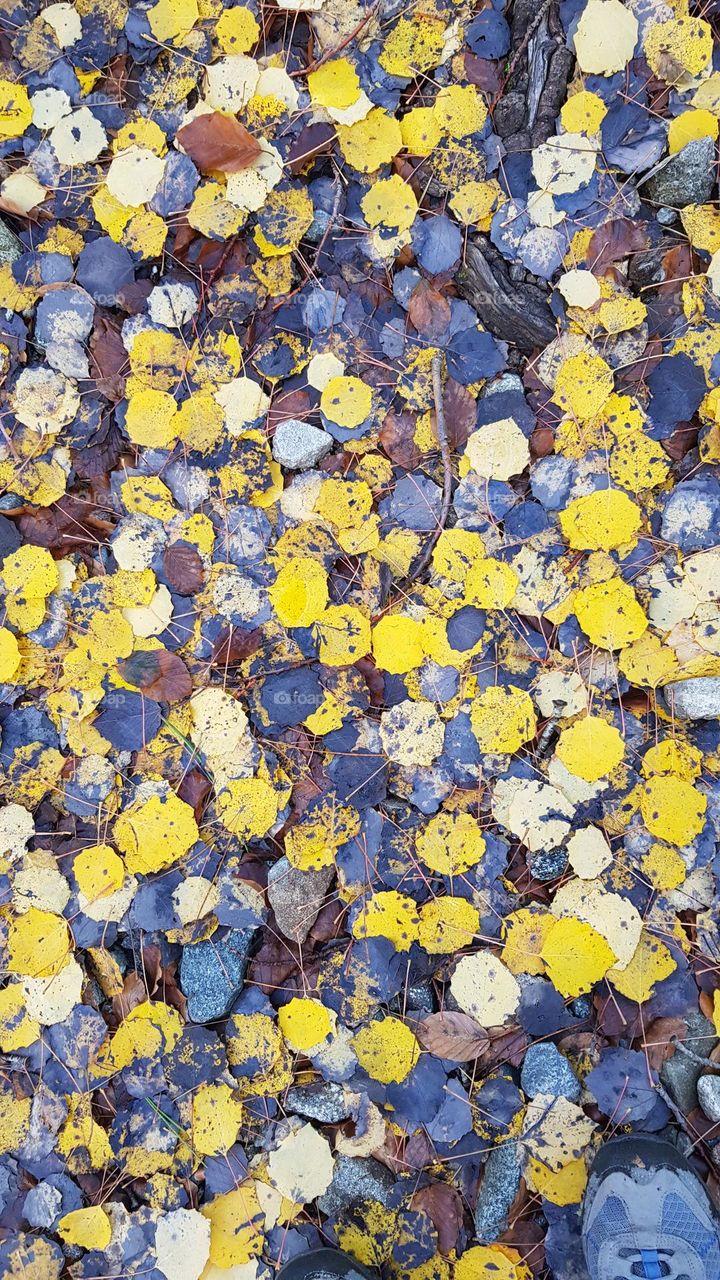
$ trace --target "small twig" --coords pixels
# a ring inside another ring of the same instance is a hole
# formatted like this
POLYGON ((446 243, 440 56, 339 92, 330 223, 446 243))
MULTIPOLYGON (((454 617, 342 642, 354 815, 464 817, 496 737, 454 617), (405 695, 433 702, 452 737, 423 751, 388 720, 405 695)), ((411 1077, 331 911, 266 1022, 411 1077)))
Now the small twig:
POLYGON ((313 276, 321 254, 337 220, 342 193, 342 184, 338 174, 335 181, 335 191, 333 203, 325 228, 315 250, 312 265, 304 268, 304 277, 300 282, 291 292, 282 295, 270 310, 274 311, 285 305, 302 290, 313 276))
POLYGON ((717 1062, 710 1058, 697 1054, 676 1037, 672 1037, 670 1043, 680 1052, 698 1065, 707 1066, 716 1070, 720 1070, 720 1062, 717 1062))
POLYGON ((380 7, 380 0, 374 4, 353 30, 338 44, 324 53, 307 67, 290 73, 292 77, 304 76, 318 69, 328 61, 342 52, 352 41, 356 39, 369 23, 380 7))
POLYGON ((505 76, 497 92, 494 97, 490 107, 491 112, 498 103, 520 60, 526 51, 532 38, 540 25, 553 0, 544 0, 534 19, 530 24, 520 44, 512 56, 505 76))
POLYGON ((683 1113, 675 1103, 667 1091, 658 1080, 654 1085, 655 1090, 663 1100, 674 1115, 678 1123, 690 1139, 695 1143, 697 1135, 692 1132, 683 1113))

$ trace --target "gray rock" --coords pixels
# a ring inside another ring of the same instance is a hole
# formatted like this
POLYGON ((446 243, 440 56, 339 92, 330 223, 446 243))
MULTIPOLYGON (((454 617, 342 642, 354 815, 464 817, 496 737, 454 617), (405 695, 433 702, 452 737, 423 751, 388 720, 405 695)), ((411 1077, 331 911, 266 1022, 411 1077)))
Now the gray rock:
POLYGON ((529 854, 527 859, 529 872, 537 880, 545 882, 555 879, 564 873, 568 863, 568 856, 565 848, 557 848, 552 850, 540 851, 529 854))
POLYGON ((180 986, 187 999, 189 1019, 195 1023, 204 1023, 223 1017, 229 1010, 235 998, 242 988, 250 951, 257 929, 230 929, 225 936, 183 946, 180 967, 180 986))
POLYGON ((291 1087, 284 1096, 284 1108, 287 1112, 329 1124, 338 1124, 350 1116, 350 1108, 345 1098, 345 1092, 339 1083, 321 1083, 304 1087, 291 1087))
POLYGON ((661 538, 679 548, 684 553, 712 548, 717 545, 717 526, 720 519, 720 482, 714 479, 700 477, 683 481, 674 488, 665 503, 661 526, 661 538))
POLYGON ((655 204, 680 208, 690 204, 702 204, 709 200, 715 184, 715 143, 710 137, 690 141, 644 184, 644 192, 655 204))
POLYGON ((720 677, 696 677, 681 681, 674 681, 664 687, 663 696, 667 706, 680 718, 686 720, 708 720, 720 717, 720 677))
POLYGON ((268 900, 274 911, 278 929, 288 940, 299 943, 304 941, 316 919, 334 875, 334 866, 315 871, 301 871, 294 868, 284 856, 270 868, 268 879, 268 900))
POLYGON ((720 1122, 720 1076, 708 1074, 700 1077, 697 1083, 697 1092, 700 1105, 707 1118, 715 1123, 720 1122))
POLYGON ((563 1097, 575 1103, 580 1099, 581 1087, 568 1061, 552 1043, 539 1042, 528 1046, 521 1072, 521 1088, 528 1098, 534 1098, 539 1094, 549 1094, 555 1097, 563 1097))
POLYGON ((509 1211, 517 1193, 521 1177, 521 1169, 517 1142, 507 1141, 491 1151, 486 1163, 477 1198, 474 1215, 476 1235, 481 1243, 493 1243, 506 1230, 509 1211))
POLYGON ((316 1201, 321 1213, 331 1216, 362 1200, 371 1199, 385 1205, 389 1203, 390 1194, 395 1184, 395 1180, 388 1168, 371 1158, 362 1158, 339 1156, 336 1161, 332 1181, 327 1191, 316 1201))
POLYGON ((62 1209, 62 1195, 59 1189, 46 1182, 40 1182, 28 1192, 23 1205, 23 1215, 28 1224, 38 1230, 51 1229, 62 1209))
POLYGON ((23 253, 23 246, 18 238, 1 218, 0 220, 0 265, 16 261, 23 253))
MULTIPOLYGON (((679 1051, 664 1063, 661 1073, 661 1079, 678 1107, 686 1115, 698 1105, 697 1083, 704 1068, 679 1051)), ((687 1032, 683 1042, 698 1055, 707 1056, 719 1042, 713 1026, 700 1012, 692 1012, 686 1017, 687 1032)))
POLYGON ((280 423, 275 432, 272 447, 273 456, 278 463, 289 470, 302 471, 316 466, 333 447, 333 439, 327 432, 303 420, 291 418, 280 423))

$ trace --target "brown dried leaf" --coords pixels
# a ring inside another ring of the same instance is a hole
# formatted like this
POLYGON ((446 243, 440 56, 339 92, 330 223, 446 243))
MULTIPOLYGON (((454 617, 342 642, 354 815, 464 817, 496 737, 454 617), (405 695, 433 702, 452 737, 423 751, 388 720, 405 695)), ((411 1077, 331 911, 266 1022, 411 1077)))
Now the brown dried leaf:
POLYGON ((139 974, 134 972, 127 975, 124 981, 123 990, 120 995, 113 997, 112 1002, 113 1012, 118 1023, 122 1022, 134 1008, 146 1001, 148 997, 148 993, 145 982, 139 974))
POLYGON ((175 139, 203 173, 212 172, 234 173, 246 169, 261 152, 259 143, 240 122, 233 117, 217 112, 212 112, 197 117, 178 131, 175 139))
POLYGON ((409 470, 415 469, 422 459, 422 453, 414 441, 415 418, 409 411, 405 410, 399 413, 389 412, 384 419, 379 435, 380 442, 385 452, 393 462, 409 470))
POLYGON ((202 816, 206 799, 212 789, 212 784, 206 775, 198 768, 193 768, 184 773, 182 780, 177 789, 177 796, 192 807, 197 822, 202 816))
POLYGON ((592 265, 593 274, 603 275, 608 266, 627 257, 634 252, 647 248, 649 241, 646 225, 621 218, 611 220, 605 223, 593 234, 587 249, 587 259, 592 265))
POLYGON ((190 596, 201 590, 205 581, 205 573, 202 560, 197 550, 188 544, 182 543, 174 543, 165 550, 163 561, 164 570, 168 583, 178 594, 190 596))
POLYGON ((687 1033, 687 1025, 684 1019, 677 1017, 661 1017, 656 1019, 646 1028, 644 1040, 641 1045, 647 1056, 648 1062, 653 1069, 659 1070, 665 1062, 677 1052, 672 1042, 673 1037, 683 1040, 687 1033))
POLYGON ((487 1033, 473 1018, 462 1012, 446 1011, 430 1015, 418 1024, 415 1033, 422 1047, 437 1057, 454 1061, 471 1061, 483 1054, 488 1048, 490 1042, 487 1033))
POLYGON ((125 389, 125 373, 129 368, 128 354, 122 341, 119 328, 108 317, 100 315, 96 320, 90 340, 90 369, 98 390, 110 401, 117 402, 123 398, 125 389))
POLYGON ((457 1190, 447 1184, 438 1182, 421 1189, 412 1198, 411 1204, 413 1209, 423 1212, 430 1218, 437 1232, 439 1252, 444 1255, 448 1254, 456 1247, 463 1222, 463 1201, 457 1190))
POLYGON ((230 627, 223 630, 214 645, 211 660, 211 665, 223 668, 237 665, 257 651, 262 644, 263 636, 261 629, 257 628, 250 631, 243 631, 237 628, 230 627))
POLYGON ((448 441, 452 450, 456 450, 465 444, 476 424, 477 405, 475 399, 467 388, 449 376, 442 394, 448 441))
POLYGON ((288 156, 288 165, 293 175, 298 175, 313 159, 322 154, 328 154, 331 150, 335 135, 335 130, 329 123, 319 122, 304 127, 292 144, 288 156))
POLYGON ((154 701, 174 703, 190 696, 192 692, 192 681, 186 666, 178 655, 164 649, 149 651, 138 651, 119 664, 120 673, 123 679, 154 701))
POLYGON ((441 337, 445 333, 450 322, 451 312, 449 301, 425 280, 421 280, 413 291, 408 306, 408 315, 411 322, 419 333, 428 340, 441 337))

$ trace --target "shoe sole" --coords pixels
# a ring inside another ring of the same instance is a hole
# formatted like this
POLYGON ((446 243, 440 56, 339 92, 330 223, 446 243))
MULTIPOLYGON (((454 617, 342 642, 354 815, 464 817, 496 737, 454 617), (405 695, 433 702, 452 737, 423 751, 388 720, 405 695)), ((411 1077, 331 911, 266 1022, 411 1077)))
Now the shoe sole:
POLYGON ((326 1247, 298 1255, 282 1266, 276 1276, 276 1280, 378 1280, 378 1273, 369 1269, 353 1258, 339 1250, 326 1247))
POLYGON ((648 1135, 630 1135, 612 1139, 601 1147, 590 1169, 590 1175, 601 1176, 612 1171, 629 1171, 639 1161, 646 1167, 658 1167, 671 1168, 689 1173, 697 1179, 698 1175, 686 1157, 668 1140, 648 1135))

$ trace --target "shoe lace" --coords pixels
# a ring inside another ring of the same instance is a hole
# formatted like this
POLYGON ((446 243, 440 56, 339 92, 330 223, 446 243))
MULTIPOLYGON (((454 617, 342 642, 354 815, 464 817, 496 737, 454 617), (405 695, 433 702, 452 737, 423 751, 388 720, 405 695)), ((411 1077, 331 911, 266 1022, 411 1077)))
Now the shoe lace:
POLYGON ((624 1257, 631 1262, 630 1269, 631 1276, 636 1277, 640 1280, 663 1280, 671 1275, 671 1268, 668 1261, 660 1257, 658 1250, 637 1248, 622 1251, 624 1257))

